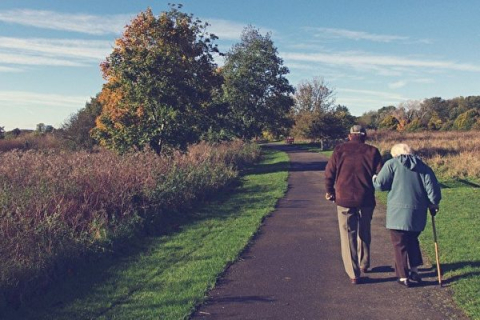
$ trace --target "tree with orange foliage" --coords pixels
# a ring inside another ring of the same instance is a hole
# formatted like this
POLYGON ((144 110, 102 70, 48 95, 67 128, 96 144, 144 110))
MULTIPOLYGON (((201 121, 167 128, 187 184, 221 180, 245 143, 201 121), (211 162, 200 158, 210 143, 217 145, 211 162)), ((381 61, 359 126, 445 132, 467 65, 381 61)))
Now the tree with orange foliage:
POLYGON ((163 148, 184 148, 190 143, 198 141, 201 134, 208 130, 208 118, 212 91, 220 86, 222 80, 216 71, 217 67, 213 59, 213 54, 218 52, 217 46, 213 44, 217 37, 206 32, 208 24, 180 11, 182 5, 171 5, 170 11, 161 13, 159 17, 155 17, 150 9, 140 13, 126 28, 122 37, 116 40, 114 50, 101 65, 102 72, 106 81, 98 98, 103 107, 101 115, 97 119, 92 134, 104 146, 122 152, 133 149, 141 150, 148 145, 160 155, 163 148))

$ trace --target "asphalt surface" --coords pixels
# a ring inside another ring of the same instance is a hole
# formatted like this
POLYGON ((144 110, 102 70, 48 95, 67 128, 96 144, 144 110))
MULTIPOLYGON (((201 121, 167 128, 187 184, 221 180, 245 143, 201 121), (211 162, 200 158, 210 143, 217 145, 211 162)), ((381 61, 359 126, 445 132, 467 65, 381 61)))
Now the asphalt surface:
POLYGON ((438 284, 435 271, 425 257, 426 265, 419 269, 425 282, 420 286, 407 288, 397 284, 394 271, 393 252, 385 225, 385 206, 377 205, 372 223, 371 271, 365 275, 364 283, 356 285, 351 284, 341 262, 340 242, 335 205, 324 199, 324 170, 327 160, 324 156, 300 150, 294 146, 276 146, 289 153, 290 161, 289 188, 284 198, 280 200, 275 211, 265 221, 259 232, 239 261, 229 267, 209 295, 207 302, 196 311, 191 319, 274 319, 278 320, 309 319, 420 319, 424 320, 443 319, 469 319, 454 307, 448 282, 442 288, 438 284))

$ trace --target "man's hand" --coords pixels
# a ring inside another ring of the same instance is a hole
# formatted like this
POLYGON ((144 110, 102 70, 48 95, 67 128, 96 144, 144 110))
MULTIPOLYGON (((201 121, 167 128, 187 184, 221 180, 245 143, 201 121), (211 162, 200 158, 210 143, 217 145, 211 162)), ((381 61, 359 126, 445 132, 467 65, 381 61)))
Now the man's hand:
POLYGON ((327 201, 328 200, 331 201, 335 201, 335 195, 330 193, 326 193, 325 197, 327 201))
POLYGON ((439 210, 439 206, 435 204, 430 204, 429 206, 429 210, 432 217, 434 217, 436 215, 439 210))

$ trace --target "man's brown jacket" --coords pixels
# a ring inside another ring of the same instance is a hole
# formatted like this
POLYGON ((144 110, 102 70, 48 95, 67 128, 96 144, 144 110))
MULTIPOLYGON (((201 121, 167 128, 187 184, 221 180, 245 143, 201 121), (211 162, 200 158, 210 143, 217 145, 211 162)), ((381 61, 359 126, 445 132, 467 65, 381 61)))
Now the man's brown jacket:
POLYGON ((353 136, 351 141, 338 145, 335 149, 325 169, 325 182, 326 192, 335 195, 335 200, 337 205, 348 208, 355 207, 360 207, 375 206, 374 188, 372 181, 372 176, 380 171, 382 165, 382 161, 380 153, 378 149, 370 145, 363 143, 358 136, 353 136))

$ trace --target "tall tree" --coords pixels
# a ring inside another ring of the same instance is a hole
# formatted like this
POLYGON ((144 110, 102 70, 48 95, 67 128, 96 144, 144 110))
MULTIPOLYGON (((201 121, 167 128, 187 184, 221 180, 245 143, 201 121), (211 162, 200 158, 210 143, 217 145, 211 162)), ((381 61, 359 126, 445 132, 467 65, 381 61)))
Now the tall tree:
POLYGON ((449 115, 448 102, 439 97, 435 97, 426 99, 421 103, 419 113, 419 118, 421 122, 424 127, 428 127, 431 118, 435 116, 442 121, 446 121, 448 119, 449 115))
POLYGON ((217 37, 206 32, 207 24, 190 15, 180 11, 182 5, 171 5, 170 11, 161 13, 159 17, 155 17, 150 9, 140 13, 126 28, 121 38, 117 39, 113 51, 101 66, 104 77, 107 81, 100 94, 99 100, 103 107, 101 115, 97 118, 96 127, 93 131, 94 136, 104 145, 110 148, 123 151, 133 148, 141 149, 148 145, 159 154, 164 146, 175 148, 185 148, 189 143, 197 141, 207 126, 205 117, 210 114, 209 109, 212 90, 220 85, 220 78, 216 71, 213 54, 219 51, 214 43, 217 37))
POLYGON ((294 96, 295 101, 294 112, 295 125, 293 130, 294 134, 307 138, 317 140, 344 137, 355 120, 355 118, 350 113, 347 107, 339 105, 335 106, 335 91, 327 85, 323 79, 317 77, 312 80, 305 80, 300 82, 294 96))
POLYGON ((477 121, 477 119, 479 116, 478 111, 474 109, 471 109, 459 115, 455 120, 453 124, 453 128, 457 130, 471 130, 477 121))
POLYGON ((96 118, 101 114, 102 108, 97 96, 90 99, 91 100, 84 105, 86 106, 70 117, 64 124, 62 128, 62 136, 73 143, 75 147, 83 149, 90 149, 97 143, 91 136, 91 132, 95 125, 96 118))
POLYGON ((36 129, 35 132, 38 133, 45 133, 46 129, 46 125, 43 123, 39 123, 36 125, 36 129))
POLYGON ((315 77, 310 81, 303 80, 298 84, 294 97, 295 99, 295 104, 294 108, 296 113, 305 112, 314 112, 323 113, 331 111, 334 107, 335 99, 335 93, 322 78, 315 77))
MULTIPOLYGON (((404 131, 411 122, 415 121, 415 123, 411 126, 410 131, 414 127, 416 131, 421 125, 419 120, 425 115, 421 111, 421 101, 417 100, 408 100, 400 103, 394 112, 390 113, 398 120, 397 131, 404 131)), ((425 124, 425 128, 428 126, 425 124)))
POLYGON ((221 72, 224 78, 223 92, 225 101, 229 104, 229 111, 226 116, 229 128, 236 136, 247 139, 260 135, 263 130, 274 131, 279 123, 284 123, 288 121, 288 115, 294 102, 290 95, 295 91, 285 76, 289 71, 287 67, 283 66, 283 61, 279 56, 269 33, 264 36, 255 27, 249 26, 243 30, 240 43, 234 45, 226 55, 225 64, 221 72))

